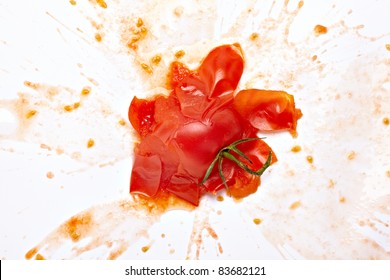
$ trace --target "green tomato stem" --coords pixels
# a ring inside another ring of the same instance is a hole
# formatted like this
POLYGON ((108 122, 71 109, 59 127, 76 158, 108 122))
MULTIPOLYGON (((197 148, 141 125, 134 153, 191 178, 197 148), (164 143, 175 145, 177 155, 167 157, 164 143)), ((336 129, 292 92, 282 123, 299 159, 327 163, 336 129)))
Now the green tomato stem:
POLYGON ((227 158, 235 163, 241 168, 252 175, 261 176, 267 168, 271 165, 272 159, 272 151, 270 150, 266 161, 263 165, 259 170, 255 171, 251 169, 245 164, 234 156, 231 152, 231 150, 252 164, 252 161, 240 150, 236 146, 241 143, 263 139, 265 138, 245 138, 236 141, 225 147, 220 150, 206 171, 205 175, 199 185, 203 185, 210 175, 216 163, 218 162, 218 169, 219 175, 226 189, 230 194, 230 191, 226 181, 226 179, 223 173, 223 168, 222 166, 223 162, 223 158, 227 158))

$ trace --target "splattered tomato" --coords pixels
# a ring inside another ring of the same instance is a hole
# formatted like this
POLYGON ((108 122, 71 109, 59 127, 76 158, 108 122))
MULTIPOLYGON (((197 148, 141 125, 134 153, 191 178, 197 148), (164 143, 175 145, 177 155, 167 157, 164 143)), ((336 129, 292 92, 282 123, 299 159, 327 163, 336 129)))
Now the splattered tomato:
POLYGON ((266 168, 277 160, 270 147, 256 135, 261 131, 269 131, 288 130, 294 134, 296 129, 297 121, 301 115, 300 110, 295 108, 294 97, 283 91, 269 91, 252 89, 235 92, 243 71, 244 63, 240 44, 219 46, 210 52, 197 70, 191 70, 179 62, 173 62, 170 69, 169 82, 172 90, 168 96, 160 95, 147 99, 133 98, 129 110, 129 120, 141 139, 135 146, 135 156, 131 179, 130 192, 137 193, 152 197, 161 192, 169 192, 197 206, 203 193, 214 193, 226 186, 231 195, 241 198, 255 192, 260 184, 260 176, 266 168))

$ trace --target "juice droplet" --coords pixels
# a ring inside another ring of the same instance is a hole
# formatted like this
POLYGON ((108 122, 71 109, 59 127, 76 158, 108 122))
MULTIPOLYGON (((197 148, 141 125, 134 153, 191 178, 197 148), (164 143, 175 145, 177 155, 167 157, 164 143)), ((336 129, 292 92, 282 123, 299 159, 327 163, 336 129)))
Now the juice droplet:
POLYGON ((262 220, 258 218, 254 218, 253 220, 254 224, 258 225, 261 224, 262 220))
POLYGON ((155 55, 151 60, 153 64, 158 65, 161 61, 162 58, 161 55, 155 55))
POLYGON ((37 254, 35 258, 37 260, 45 260, 45 259, 41 254, 37 254))
POLYGON ((350 151, 352 152, 349 152, 347 156, 348 160, 352 160, 356 158, 356 152, 354 151, 350 151))
POLYGON ((294 145, 291 149, 292 152, 296 153, 301 151, 301 146, 297 145, 295 147, 294 145))
POLYGON ((258 39, 259 38, 259 34, 257 33, 252 33, 250 36, 250 40, 254 41, 258 39))
POLYGON ((84 87, 81 91, 81 95, 85 95, 83 96, 90 94, 91 90, 91 88, 89 87, 84 87))
POLYGON ((184 12, 184 8, 181 6, 177 7, 176 7, 173 12, 176 17, 180 17, 183 13, 184 12))
POLYGON ((141 249, 143 253, 146 253, 150 248, 150 246, 143 246, 141 249))
POLYGON ((89 139, 87 143, 87 148, 90 148, 94 146, 95 144, 94 140, 93 139, 89 139))
POLYGON ((327 27, 326 27, 322 25, 317 25, 314 27, 314 31, 317 36, 322 35, 327 33, 328 31, 327 27))
POLYGON ((143 70, 149 74, 152 74, 153 73, 152 68, 148 65, 144 63, 142 63, 141 66, 143 70))
POLYGON ((137 27, 141 27, 143 25, 143 21, 142 18, 138 18, 136 25, 137 27))
POLYGON ((119 125, 124 126, 126 125, 126 123, 124 119, 121 119, 118 121, 119 125))
POLYGON ((39 84, 28 81, 24 81, 24 85, 33 89, 37 90, 39 88, 39 84))
POLYGON ((74 107, 73 109, 73 106, 69 105, 65 105, 64 108, 65 111, 69 112, 73 111, 74 107))
POLYGON ((32 258, 38 251, 38 248, 35 247, 31 249, 25 254, 25 258, 28 260, 32 258))
POLYGON ((96 3, 101 7, 105 9, 106 7, 107 9, 107 5, 105 1, 103 0, 96 0, 96 3))
POLYGON ((179 59, 180 58, 182 58, 185 54, 186 53, 182 50, 180 50, 175 53, 175 57, 179 59))
POLYGON ((289 209, 294 210, 300 207, 301 206, 301 202, 299 201, 295 201, 297 202, 293 202, 290 206, 289 209))
POLYGON ((27 112, 26 117, 28 119, 29 119, 36 115, 37 113, 37 111, 35 110, 31 110, 27 112))
POLYGON ((100 33, 96 33, 95 35, 95 39, 97 42, 101 42, 102 41, 102 37, 100 33))

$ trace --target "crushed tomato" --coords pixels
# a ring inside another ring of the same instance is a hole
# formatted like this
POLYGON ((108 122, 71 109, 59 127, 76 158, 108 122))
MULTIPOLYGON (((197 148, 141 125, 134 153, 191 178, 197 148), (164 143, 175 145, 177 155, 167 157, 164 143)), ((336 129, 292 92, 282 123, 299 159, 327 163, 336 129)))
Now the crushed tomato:
MULTIPOLYGON (((168 81, 171 88, 169 96, 159 95, 146 99, 133 98, 129 110, 129 120, 141 139, 135 146, 135 156, 129 192, 154 197, 160 192, 167 192, 198 206, 201 195, 205 193, 215 193, 224 187, 218 169, 214 168, 208 179, 200 186, 206 171, 220 149, 240 139, 257 137, 258 132, 288 130, 294 135, 296 130, 297 121, 301 116, 301 111, 296 109, 293 96, 283 91, 273 91, 252 89, 235 92, 244 68, 243 52, 239 44, 219 46, 211 51, 196 70, 191 70, 179 62, 172 62, 168 81)), ((223 173, 232 196, 242 198, 257 191, 260 182, 260 178, 245 171, 229 160, 225 160, 222 167, 223 173)), ((251 160, 246 163, 253 171, 261 168, 266 161, 271 148, 262 140, 240 143, 237 147, 251 160)), ((272 152, 272 163, 276 162, 276 155, 272 152)))

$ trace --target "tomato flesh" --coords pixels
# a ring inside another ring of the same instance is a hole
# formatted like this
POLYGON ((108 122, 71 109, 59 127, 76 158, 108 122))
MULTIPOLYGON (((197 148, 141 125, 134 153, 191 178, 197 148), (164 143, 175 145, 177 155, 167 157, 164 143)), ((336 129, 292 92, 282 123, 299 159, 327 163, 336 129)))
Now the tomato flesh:
MULTIPOLYGON (((131 177, 130 192, 137 193, 152 197, 161 192, 169 192, 195 205, 199 204, 200 197, 205 193, 215 193, 225 187, 215 166, 207 181, 200 185, 207 169, 220 150, 235 141, 245 138, 256 137, 259 131, 268 131, 287 130, 295 134, 297 121, 301 116, 300 110, 296 109, 293 96, 281 91, 269 91, 253 89, 245 90, 235 93, 236 88, 240 80, 244 67, 241 47, 237 44, 220 46, 211 51, 197 70, 191 70, 179 62, 172 63, 169 76, 170 95, 166 96, 159 95, 148 99, 133 98, 129 108, 129 120, 141 139, 135 146, 135 158, 131 177)), ((224 159, 222 167, 224 177, 232 195, 238 198, 244 197, 256 191, 260 183, 260 178, 247 172, 228 159, 224 159)), ((254 141, 242 143, 237 146, 251 161, 246 160, 239 155, 234 155, 254 171, 260 169, 266 161, 271 148, 261 139, 254 141)), ((272 163, 276 162, 276 157, 273 152, 272 163)))

